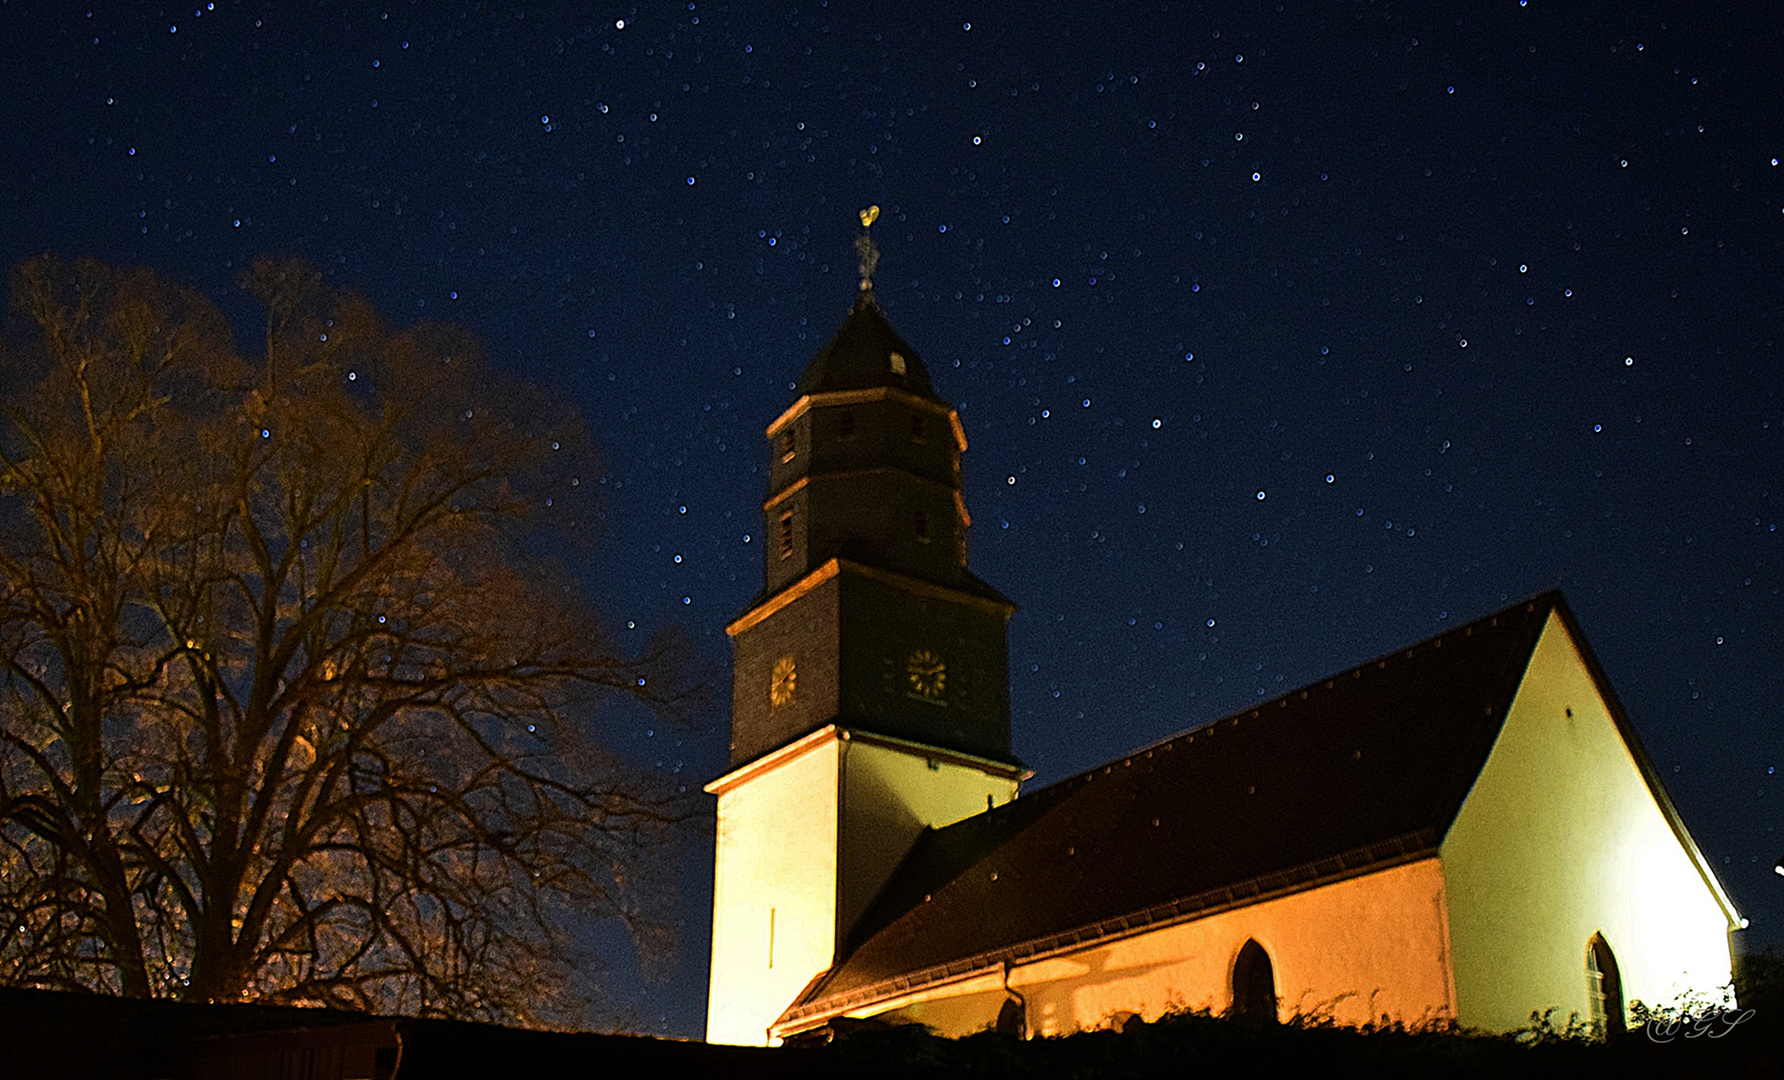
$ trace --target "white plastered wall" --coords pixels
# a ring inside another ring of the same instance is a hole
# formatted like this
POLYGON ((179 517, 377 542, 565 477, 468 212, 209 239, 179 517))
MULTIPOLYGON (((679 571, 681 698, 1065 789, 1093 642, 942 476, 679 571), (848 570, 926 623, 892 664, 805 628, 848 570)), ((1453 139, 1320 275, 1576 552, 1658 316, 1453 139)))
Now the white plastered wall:
POLYGON ((1529 1024, 1531 1012, 1552 1009, 1555 1024, 1589 1017, 1585 956, 1591 936, 1602 932, 1619 964, 1626 1003, 1670 1004, 1688 996, 1717 998, 1730 979, 1729 913, 1660 811, 1561 617, 1550 615, 1489 759, 1440 848, 1450 903, 1458 1018, 1467 1027, 1509 1031, 1529 1024))
POLYGON ((712 951, 707 1018, 707 1041, 751 1045, 766 1045, 768 1026, 817 973, 827 968, 833 959, 840 744, 833 738, 808 740, 792 754, 719 791, 717 813, 712 951))
POLYGON ((872 901, 925 826, 942 827, 1015 797, 1018 783, 1014 770, 919 746, 826 728, 714 782, 708 789, 718 795, 712 948, 706 1040, 755 1046, 769 1043, 768 1027, 812 980, 832 964, 839 938, 872 901))
POLYGON ((940 828, 985 811, 991 804, 1002 805, 1017 796, 1018 780, 1007 770, 995 772, 976 767, 969 761, 939 752, 929 754, 913 744, 896 743, 860 735, 844 745, 841 887, 839 891, 839 930, 845 934, 865 912, 926 826, 940 828))

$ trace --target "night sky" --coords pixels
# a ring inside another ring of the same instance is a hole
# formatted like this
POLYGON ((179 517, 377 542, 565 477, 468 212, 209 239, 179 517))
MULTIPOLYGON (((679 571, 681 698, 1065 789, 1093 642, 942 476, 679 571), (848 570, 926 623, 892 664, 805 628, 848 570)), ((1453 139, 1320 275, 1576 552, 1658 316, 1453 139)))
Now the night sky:
MULTIPOLYGON (((152 267, 205 288, 251 336, 255 311, 235 282, 256 254, 301 254, 402 322, 444 316, 479 330, 500 365, 557 389, 581 408, 601 448, 599 542, 580 572, 626 641, 676 622, 700 645, 718 702, 728 699, 726 624, 760 588, 766 424, 791 403, 790 385, 854 302, 856 210, 879 203, 877 296, 964 420, 972 568, 1022 607, 1011 623, 1014 746, 1041 785, 1560 585, 1689 825, 1751 923, 1747 945, 1784 944, 1782 727, 1772 713, 1784 643, 1784 406, 1777 339, 1784 272, 1784 116, 1768 79, 1784 68, 1776 11, 1714 12, 1697 3, 1322 3, 1316 16, 1270 4, 571 3, 210 3, 181 6, 0 0, 0 261, 47 251, 152 267)), ((685 846, 682 958, 667 983, 648 983, 617 958, 614 1009, 645 1029, 695 1035, 703 1029, 710 832, 685 846)), ((628 749, 692 787, 724 771, 724 705, 697 726, 647 725, 628 749)))

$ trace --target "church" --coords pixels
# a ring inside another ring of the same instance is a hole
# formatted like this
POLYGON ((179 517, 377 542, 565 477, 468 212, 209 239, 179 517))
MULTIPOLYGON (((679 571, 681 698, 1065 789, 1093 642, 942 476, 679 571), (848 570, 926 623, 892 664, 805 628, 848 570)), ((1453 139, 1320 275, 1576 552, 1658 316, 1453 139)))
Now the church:
POLYGON ((1029 794, 1011 743, 1006 623, 1016 606, 969 570, 961 473, 965 431, 916 352, 887 324, 865 271, 858 302, 797 383, 793 403, 765 429, 771 465, 765 512, 765 590, 728 628, 735 656, 730 770, 704 789, 718 800, 707 1040, 771 1045, 852 1017, 922 1024, 951 1037, 991 1028, 1042 1037, 1154 1018, 1174 1010, 1511 1031, 1542 1010, 1620 1031, 1633 1005, 1724 999, 1739 915, 1672 804, 1562 596, 1551 591, 1029 794))

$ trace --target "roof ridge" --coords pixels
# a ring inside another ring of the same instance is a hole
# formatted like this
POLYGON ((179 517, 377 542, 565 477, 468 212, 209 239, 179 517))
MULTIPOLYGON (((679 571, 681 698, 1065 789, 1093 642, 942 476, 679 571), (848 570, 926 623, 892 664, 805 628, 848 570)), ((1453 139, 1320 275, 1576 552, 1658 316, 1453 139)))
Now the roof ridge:
POLYGON ((1063 796, 1079 782, 1091 780, 1097 772, 1111 770, 1117 761, 1129 761, 1138 756, 1172 748, 1179 742, 1190 743, 1195 735, 1207 732, 1228 720, 1237 722, 1241 717, 1259 719, 1265 708, 1273 704, 1284 705, 1298 693, 1305 699, 1308 692, 1321 683, 1329 684, 1346 675, 1398 658, 1406 658, 1416 650, 1458 633, 1466 633, 1483 624, 1491 625, 1499 618, 1523 608, 1531 614, 1538 605, 1567 609, 1561 589, 1553 587, 1528 596, 1521 600, 1415 642, 1380 654, 1249 707, 1221 715, 1189 728, 1184 729, 1052 782, 991 809, 929 831, 940 833, 990 819, 1021 802, 1063 796))
MULTIPOLYGON (((1304 701, 1308 692, 1323 683, 1330 684, 1342 677, 1375 665, 1380 669, 1390 660, 1410 658, 1411 653, 1459 633, 1469 633, 1483 624, 1494 625, 1497 619, 1522 608, 1532 614, 1537 606, 1566 607, 1560 588, 1556 587, 1545 590, 1456 626, 1403 646, 1373 656, 1361 662, 1289 690, 1251 706, 1220 716, 1134 749, 1122 757, 1129 758, 1146 751, 1155 751, 1214 727, 1226 720, 1238 721, 1241 717, 1260 718, 1264 709, 1273 704, 1284 705, 1299 692, 1304 701)), ((1105 767, 1106 762, 1054 783, 1063 784, 1105 767)), ((1042 792, 1056 785, 1049 785, 1042 792)))

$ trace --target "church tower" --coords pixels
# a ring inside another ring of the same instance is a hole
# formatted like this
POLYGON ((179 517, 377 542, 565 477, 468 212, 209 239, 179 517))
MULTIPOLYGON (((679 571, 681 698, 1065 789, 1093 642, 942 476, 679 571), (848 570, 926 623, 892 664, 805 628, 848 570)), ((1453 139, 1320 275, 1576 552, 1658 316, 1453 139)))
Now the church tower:
POLYGON ((771 466, 764 518, 765 589, 727 631, 735 649, 730 771, 705 789, 719 798, 707 1036, 713 1042, 765 1044, 769 1026, 813 978, 829 968, 858 920, 925 827, 942 827, 1015 797, 1025 772, 1010 752, 1006 622, 1015 606, 969 572, 959 460, 967 442, 956 411, 936 393, 920 356, 890 327, 870 288, 874 251, 864 235, 862 288, 852 311, 799 379, 793 404, 765 429, 771 466))

